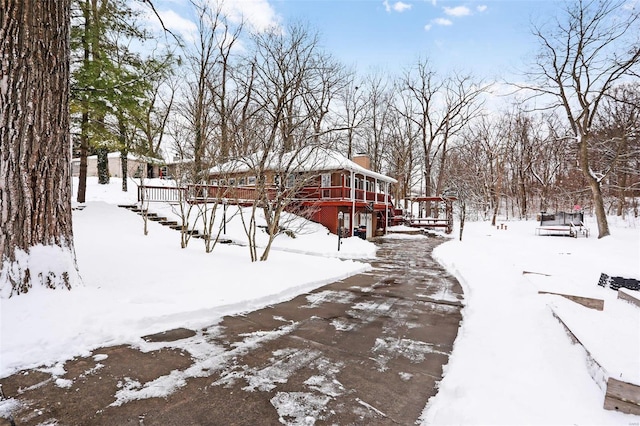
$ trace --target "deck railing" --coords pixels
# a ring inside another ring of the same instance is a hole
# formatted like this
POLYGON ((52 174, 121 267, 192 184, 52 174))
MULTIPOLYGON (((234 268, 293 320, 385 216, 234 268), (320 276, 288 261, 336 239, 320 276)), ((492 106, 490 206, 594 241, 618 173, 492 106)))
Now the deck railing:
POLYGON ((186 188, 165 186, 138 186, 138 201, 157 202, 176 202, 185 201, 187 198, 186 188))
MULTIPOLYGON (((143 186, 138 187, 138 201, 144 200, 151 202, 177 202, 181 201, 196 202, 205 202, 224 199, 232 201, 250 202, 257 199, 256 188, 249 186, 236 186, 238 187, 211 185, 189 185, 185 187, 143 186)), ((295 193, 290 194, 292 199, 298 201, 311 201, 315 200, 336 201, 352 201, 351 188, 340 186, 332 187, 306 187, 298 189, 287 188, 295 193)), ((387 202, 391 203, 390 195, 358 189, 354 189, 355 201, 372 202, 380 204, 387 202)), ((275 187, 266 188, 268 200, 275 198, 276 191, 275 187)))

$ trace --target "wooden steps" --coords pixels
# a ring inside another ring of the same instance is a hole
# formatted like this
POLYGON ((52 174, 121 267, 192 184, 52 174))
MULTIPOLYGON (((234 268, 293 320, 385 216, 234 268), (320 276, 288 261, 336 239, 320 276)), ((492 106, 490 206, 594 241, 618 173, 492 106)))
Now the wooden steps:
MULTIPOLYGON (((150 212, 146 210, 140 209, 138 205, 120 204, 118 207, 127 209, 140 215, 145 215, 148 220, 156 222, 171 229, 182 232, 182 225, 175 220, 170 220, 166 217, 160 216, 156 213, 150 212)), ((202 239, 206 236, 195 229, 190 229, 183 231, 187 234, 194 238, 202 239)), ((225 238, 218 240, 218 243, 225 244, 233 244, 232 240, 225 238)))

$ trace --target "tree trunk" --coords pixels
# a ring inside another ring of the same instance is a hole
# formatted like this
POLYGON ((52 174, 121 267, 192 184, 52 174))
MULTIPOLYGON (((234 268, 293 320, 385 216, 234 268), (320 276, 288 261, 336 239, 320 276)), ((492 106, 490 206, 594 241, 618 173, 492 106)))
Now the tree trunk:
MULTIPOLYGON (((89 108, 86 94, 83 94, 81 103, 82 107, 82 111, 80 129, 80 159, 79 178, 77 196, 77 203, 84 203, 86 200, 87 163, 89 145, 89 108)), ((84 67, 87 68, 90 60, 89 27, 90 29, 90 10, 88 5, 82 6, 84 21, 84 36, 82 40, 83 52, 83 57, 84 67)))
POLYGON ((3 18, 0 22, 0 45, 3 78, 0 87, 0 200, 2 207, 0 214, 0 296, 7 297, 28 292, 34 283, 50 288, 70 288, 79 281, 73 244, 71 206, 69 108, 69 44, 70 0, 47 2, 36 0, 0 0, 3 18))
POLYGON ((128 176, 128 154, 126 151, 122 152, 121 153, 121 162, 122 184, 122 189, 123 193, 128 191, 128 186, 127 182, 128 176))
POLYGON ((579 161, 581 170, 591 190, 594 204, 595 212, 598 228, 598 238, 602 238, 610 235, 610 234, 600 183, 595 176, 594 177, 589 166, 588 155, 588 139, 586 135, 583 135, 579 141, 579 161))
POLYGON ((127 193, 128 189, 127 181, 128 177, 128 154, 129 152, 127 143, 126 132, 126 128, 122 118, 119 118, 118 122, 119 132, 119 140, 121 148, 120 156, 121 164, 122 186, 122 191, 127 193))
POLYGON ((86 111, 82 113, 82 117, 80 143, 80 161, 78 182, 77 201, 79 203, 84 203, 86 200, 86 189, 88 162, 87 158, 88 156, 88 147, 89 143, 86 128, 88 124, 88 114, 86 111))
POLYGON ((597 223, 598 225, 598 239, 610 235, 610 234, 602 193, 600 184, 595 178, 591 177, 587 179, 592 193, 597 223))
POLYGON ((627 176, 629 176, 625 173, 621 173, 619 184, 620 188, 618 194, 618 203, 616 215, 623 218, 625 217, 626 207, 626 196, 627 176))
POLYGON ((108 149, 104 147, 97 148, 97 161, 98 183, 101 184, 108 184, 110 179, 109 173, 108 154, 108 149))
POLYGON ((461 206, 460 215, 460 222, 459 237, 459 241, 462 241, 465 222, 466 216, 466 203, 464 199, 461 199, 460 208, 461 206))

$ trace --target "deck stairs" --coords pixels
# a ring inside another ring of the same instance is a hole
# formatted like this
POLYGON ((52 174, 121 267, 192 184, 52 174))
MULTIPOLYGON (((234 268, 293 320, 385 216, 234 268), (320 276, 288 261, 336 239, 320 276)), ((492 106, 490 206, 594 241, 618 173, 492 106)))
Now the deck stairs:
MULTIPOLYGON (((178 222, 174 220, 170 220, 166 217, 160 216, 156 213, 150 212, 147 210, 142 209, 136 204, 119 204, 118 207, 126 209, 140 215, 146 215, 147 219, 151 221, 156 222, 171 229, 180 231, 182 227, 178 222)), ((188 230, 188 233, 192 236, 196 238, 202 238, 205 236, 197 230, 188 230)))
MULTIPOLYGON (((171 229, 178 231, 182 231, 182 225, 175 220, 171 220, 166 217, 157 214, 140 208, 137 204, 119 204, 118 207, 126 209, 140 215, 146 215, 147 219, 151 221, 156 222, 171 229)), ((206 236, 195 229, 190 229, 185 231, 186 233, 195 238, 204 239, 206 236)), ((225 238, 218 240, 218 243, 225 244, 230 244, 234 241, 225 238)))

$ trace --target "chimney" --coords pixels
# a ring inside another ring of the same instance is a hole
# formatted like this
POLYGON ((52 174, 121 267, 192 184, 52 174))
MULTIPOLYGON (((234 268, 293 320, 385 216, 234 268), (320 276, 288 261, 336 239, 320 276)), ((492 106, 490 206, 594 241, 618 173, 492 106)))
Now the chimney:
POLYGON ((354 155, 352 159, 352 161, 359 165, 360 166, 368 170, 371 170, 371 162, 369 156, 365 153, 359 153, 355 155, 354 155))

